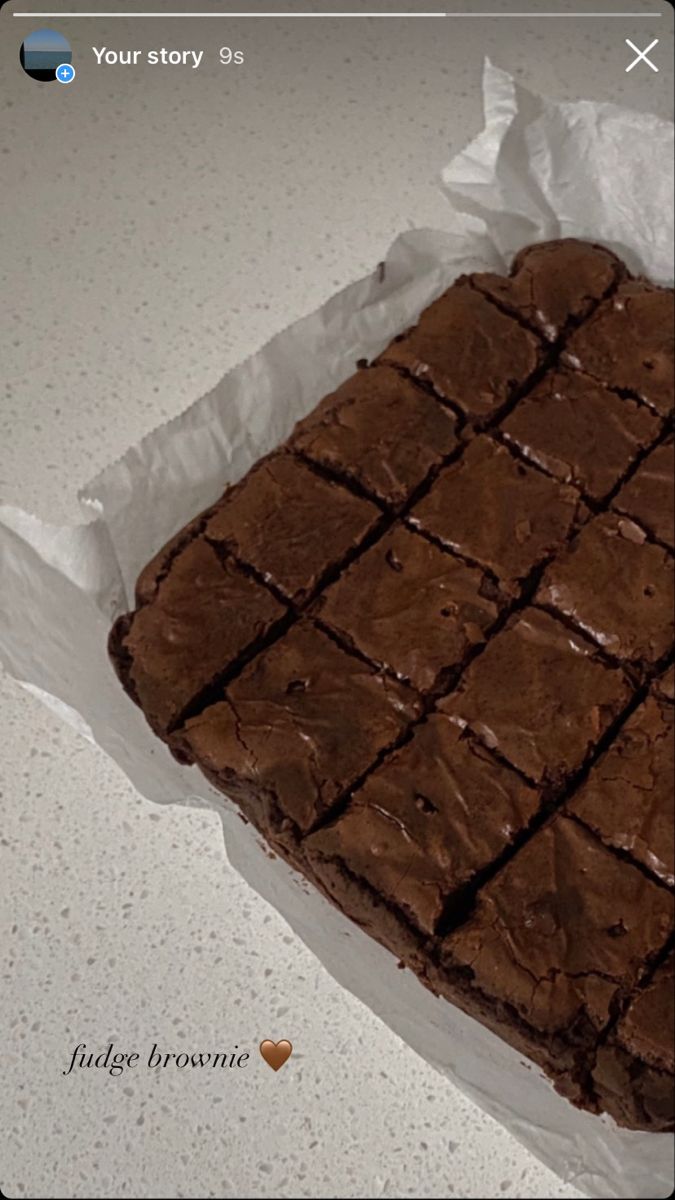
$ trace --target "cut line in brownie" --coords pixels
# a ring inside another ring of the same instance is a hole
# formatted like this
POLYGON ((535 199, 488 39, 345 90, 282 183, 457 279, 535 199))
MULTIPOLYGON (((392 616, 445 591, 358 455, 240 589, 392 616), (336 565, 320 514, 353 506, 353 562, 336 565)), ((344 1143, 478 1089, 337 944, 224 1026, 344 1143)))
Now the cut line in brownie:
POLYGON ((253 568, 266 583, 289 602, 301 604, 319 587, 326 574, 339 568, 383 519, 381 510, 369 501, 354 494, 337 483, 321 477, 307 465, 291 455, 278 453, 257 464, 242 481, 229 490, 215 507, 205 526, 205 536, 253 568))
POLYGON ((403 369, 416 378, 429 384, 437 395, 452 404, 468 418, 482 420, 492 417, 524 386, 543 361, 544 346, 540 339, 506 314, 462 278, 422 313, 416 325, 392 341, 377 361, 403 369))
POLYGON ((620 397, 580 372, 558 370, 547 374, 535 388, 522 399, 500 427, 501 434, 525 457, 561 483, 576 485, 592 502, 602 503, 618 484, 638 455, 651 445, 660 432, 660 422, 654 413, 636 401, 620 397))
POLYGON ((592 1074, 594 1090, 603 1110, 611 1114, 620 1125, 670 1133, 673 1129, 673 1075, 675 1068, 674 1030, 675 956, 671 953, 667 960, 658 967, 649 983, 637 993, 606 1041, 599 1047, 592 1074))
POLYGON ((194 698, 218 676, 232 668, 264 638, 281 628, 288 611, 267 589, 256 582, 231 559, 221 558, 205 540, 190 541, 173 559, 152 600, 116 623, 109 644, 121 678, 155 730, 164 737, 194 698))
POLYGON ((483 571, 469 566, 407 528, 398 524, 360 557, 317 600, 312 610, 339 636, 371 660, 424 693, 441 687, 452 672, 457 671, 476 647, 483 643, 499 614, 498 593, 483 571))
POLYGON ((505 595, 514 596, 535 567, 562 547, 573 536, 586 510, 576 489, 564 486, 520 462, 505 447, 482 434, 471 442, 460 459, 443 469, 427 494, 410 510, 409 521, 414 527, 436 539, 446 547, 492 572, 505 595))
POLYGON ((600 245, 571 239, 559 239, 524 248, 517 254, 507 277, 492 273, 479 273, 471 277, 474 286, 513 315, 524 321, 550 342, 555 342, 572 324, 579 323, 627 274, 626 267, 616 255, 600 245))
POLYGON ((430 472, 458 447, 457 418, 432 396, 391 367, 376 366, 360 370, 326 398, 305 418, 297 424, 289 442, 290 448, 341 476, 353 481, 384 505, 399 509, 430 472))
POLYGON ((627 518, 610 512, 596 517, 585 526, 571 545, 547 567, 536 595, 536 602, 555 610, 571 621, 609 655, 644 672, 661 661, 671 648, 675 634, 672 556, 660 546, 647 542, 645 532, 627 518))
POLYGON ((302 847, 315 873, 332 896, 347 912, 367 909, 369 891, 380 896, 423 934, 434 934, 451 898, 458 897, 524 832, 539 808, 539 793, 493 757, 481 744, 466 736, 447 716, 435 713, 415 728, 412 739, 393 753, 366 780, 339 817, 305 840, 302 847))
POLYGON ((673 923, 673 896, 635 868, 617 858, 583 826, 558 814, 479 892, 471 917, 442 942, 437 984, 441 992, 494 1029, 545 1069, 561 1089, 578 1102, 589 1099, 585 1092, 597 1042, 612 1019, 619 1003, 627 996, 662 951, 673 923))
POLYGON ((611 505, 616 510, 636 520, 651 536, 665 544, 671 549, 675 548, 675 447, 672 437, 653 450, 644 460, 633 475, 624 485, 611 505))
POLYGON ((556 790, 585 763, 589 755, 626 706, 631 696, 631 687, 621 671, 611 669, 597 659, 592 646, 546 613, 530 607, 514 615, 466 670, 456 689, 438 703, 438 708, 452 717, 461 728, 467 727, 532 782, 556 790))
POLYGON ((566 806, 566 810, 585 823, 605 844, 622 852, 643 866, 667 886, 675 887, 675 830, 673 822, 673 785, 675 778, 675 709, 653 689, 619 731, 615 739, 592 768, 587 778, 566 806))
POLYGON ((173 736, 172 745, 219 780, 221 788, 235 800, 260 829, 275 832, 279 812, 302 834, 308 831, 332 809, 342 796, 404 732, 421 710, 413 692, 341 649, 307 620, 301 620, 273 645, 255 658, 223 693, 222 698, 190 720, 173 736))
POLYGON ((674 317, 672 289, 658 288, 639 279, 622 284, 569 339, 561 361, 592 376, 611 388, 630 393, 643 401, 662 417, 668 416, 673 410, 673 363, 674 317))

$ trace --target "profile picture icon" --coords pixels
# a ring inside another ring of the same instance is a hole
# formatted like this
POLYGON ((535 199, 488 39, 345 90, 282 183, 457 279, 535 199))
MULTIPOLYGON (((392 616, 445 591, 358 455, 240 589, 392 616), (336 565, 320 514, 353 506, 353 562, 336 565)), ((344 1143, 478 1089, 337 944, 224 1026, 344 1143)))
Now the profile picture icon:
POLYGON ((20 62, 27 75, 39 81, 49 81, 70 82, 75 73, 72 65, 72 51, 68 41, 61 33, 44 27, 31 33, 23 41, 20 51, 20 62), (64 69, 57 75, 60 68, 64 69))

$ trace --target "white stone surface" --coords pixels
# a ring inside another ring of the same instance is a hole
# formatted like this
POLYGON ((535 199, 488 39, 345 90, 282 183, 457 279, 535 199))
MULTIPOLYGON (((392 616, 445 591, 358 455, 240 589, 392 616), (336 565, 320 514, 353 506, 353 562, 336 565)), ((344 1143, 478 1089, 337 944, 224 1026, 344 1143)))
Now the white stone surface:
MULTIPOLYGON (((480 74, 485 53, 533 88, 561 98, 609 99, 672 117, 672 9, 660 1, 578 5, 550 4, 578 15, 564 19, 130 21, 12 20, 10 4, 0 12, 0 70, 2 80, 0 274, 5 312, 0 338, 0 497, 56 521, 79 520, 75 490, 138 437, 210 388, 227 367, 376 263, 398 232, 413 226, 448 226, 448 209, 437 185, 437 170, 481 125, 480 74), (17 62, 21 36, 48 22, 71 39, 78 79, 68 87, 34 84, 17 62), (97 67, 90 46, 205 48, 200 69, 97 67), (626 75, 628 36, 642 48, 657 36, 658 75, 642 65, 626 75), (590 8, 662 13, 661 18, 579 19, 590 8), (220 67, 217 48, 227 44, 244 51, 244 66, 220 67)), ((0 679, 3 1088, 0 1094, 0 1188, 9 1197, 301 1196, 568 1197, 576 1196, 330 979, 277 916, 228 868, 215 815, 154 807, 138 797, 117 770, 5 676, 0 679), (254 1048, 266 1036, 293 1040, 294 1056, 276 1076, 255 1056, 238 1075, 133 1069, 115 1078, 93 1069, 63 1078, 74 1045, 146 1052, 154 1042, 171 1051, 254 1048)), ((490 2, 463 8, 506 10, 490 2)), ((264 8, 320 7, 267 3, 264 8)))

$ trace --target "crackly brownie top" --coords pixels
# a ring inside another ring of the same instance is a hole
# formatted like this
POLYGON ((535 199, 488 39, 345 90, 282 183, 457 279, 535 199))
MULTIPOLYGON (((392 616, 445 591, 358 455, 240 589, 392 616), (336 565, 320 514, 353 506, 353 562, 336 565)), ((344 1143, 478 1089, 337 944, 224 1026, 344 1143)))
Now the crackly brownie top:
POLYGON ((358 650, 424 692, 438 684, 449 669, 460 665, 470 649, 483 641, 499 610, 491 588, 482 571, 453 558, 418 534, 398 525, 378 541, 323 594, 314 608, 321 618, 358 650))
POLYGON ((381 514, 375 505, 333 482, 320 477, 307 465, 287 454, 280 453, 264 460, 252 469, 243 480, 225 493, 206 525, 205 536, 226 546, 243 562, 251 566, 290 601, 301 601, 317 587, 326 570, 345 557, 371 529, 381 514))
POLYGON ((655 287, 641 281, 631 281, 622 284, 570 338, 563 359, 611 387, 630 391, 663 416, 669 415, 673 406, 673 353, 674 331, 673 291, 655 287))
POLYGON ((654 694, 648 696, 626 722, 611 745, 594 766, 585 782, 568 803, 567 808, 582 820, 609 845, 627 853, 672 887, 675 883, 675 829, 673 823, 673 782, 675 778, 675 711, 671 705, 654 694))
POLYGON ((546 375, 536 387, 520 401, 501 427, 504 437, 518 448, 522 454, 542 469, 562 482, 575 484, 594 500, 601 501, 615 487, 638 453, 650 444, 659 433, 660 424, 655 414, 636 401, 620 397, 580 372, 560 370, 546 375))
POLYGON ((516 254, 509 277, 480 272, 472 277, 475 286, 537 329, 550 341, 554 341, 571 321, 583 318, 595 302, 601 300, 612 286, 627 275, 625 266, 612 252, 598 245, 574 239, 559 239, 527 247, 516 254))
POLYGON ((563 545, 573 533, 583 510, 578 493, 515 459, 508 450, 485 436, 480 436, 470 444, 461 459, 443 470, 427 495, 411 509, 410 518, 412 524, 437 538, 449 548, 491 570, 506 593, 512 593, 537 563, 563 545))
POLYGON ((672 921, 673 895, 646 878, 640 870, 618 859, 577 822, 559 815, 533 839, 478 894, 475 909, 468 921, 445 939, 442 954, 447 967, 462 970, 470 984, 486 996, 511 1006, 530 1027, 548 1033, 560 1033, 576 1041, 595 1037, 611 1017, 614 998, 631 988, 640 978, 647 959, 663 947, 672 921))
POLYGON ((164 733, 181 712, 213 678, 235 664, 240 655, 285 614, 285 607, 264 587, 252 579, 227 557, 220 557, 214 548, 203 541, 197 540, 190 543, 175 557, 152 602, 140 607, 128 621, 129 628, 121 639, 120 649, 128 660, 128 678, 150 722, 159 732, 164 733))
POLYGON ((456 690, 440 702, 439 707, 462 726, 467 726, 531 780, 559 784, 580 764, 630 698, 630 688, 622 672, 605 666, 594 659, 592 646, 544 612, 529 607, 509 620, 506 626, 488 644, 483 653, 466 670, 456 690))
POLYGON ((675 547, 675 449, 672 438, 652 451, 641 464, 635 473, 625 484, 616 497, 613 507, 637 520, 653 536, 671 547, 675 547))
POLYGON ((416 377, 430 384, 438 395, 452 402, 471 417, 483 417, 493 414, 526 380, 540 362, 542 351, 540 340, 464 281, 459 281, 427 308, 412 329, 394 340, 381 356, 381 361, 404 368, 416 377))
POLYGON ((316 462, 355 481, 382 502, 396 506, 402 504, 436 464, 457 447, 456 420, 452 413, 421 388, 392 368, 377 366, 359 371, 321 402, 295 429, 289 444, 316 462))
POLYGON ((585 527, 568 549, 547 568, 536 599, 570 618, 607 652, 621 660, 654 664, 671 648, 674 631, 673 604, 673 558, 667 551, 646 541, 644 532, 627 518, 609 513, 598 516, 585 527))
POLYGON ((230 774, 273 798, 281 811, 306 832, 348 786, 352 784, 386 746, 394 742, 418 711, 413 692, 343 651, 309 623, 300 620, 280 641, 254 659, 228 688, 222 699, 188 722, 177 736, 178 743, 215 774, 223 773, 224 786, 230 774))
POLYGON ((675 955, 671 954, 656 970, 650 983, 637 993, 615 1030, 614 1039, 637 1058, 660 1070, 667 1071, 672 1074, 675 1069, 675 955))
POLYGON ((500 763, 476 741, 468 738, 447 717, 436 713, 415 730, 412 740, 393 754, 366 780, 343 815, 307 840, 304 847, 314 863, 323 858, 339 861, 400 910, 423 932, 432 933, 443 912, 445 900, 494 860, 527 824, 538 807, 539 793, 500 763))

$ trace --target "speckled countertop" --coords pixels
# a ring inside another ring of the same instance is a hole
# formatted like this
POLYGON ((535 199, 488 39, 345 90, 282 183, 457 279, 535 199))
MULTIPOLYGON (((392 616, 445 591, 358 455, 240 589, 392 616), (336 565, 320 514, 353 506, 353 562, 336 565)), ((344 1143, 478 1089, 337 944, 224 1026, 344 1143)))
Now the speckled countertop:
MULTIPOLYGON (((610 99, 672 117, 671 8, 658 0, 580 5, 556 2, 551 9, 661 12, 661 19, 325 20, 12 20, 10 4, 0 12, 3 212, 0 265, 5 314, 0 335, 0 496, 54 521, 79 520, 75 490, 141 435, 212 387, 223 371, 377 262, 397 234, 412 226, 448 226, 447 208, 436 182, 437 171, 481 126, 480 76, 485 53, 534 89, 562 98, 610 99), (17 57, 21 37, 43 23, 70 38, 78 78, 71 86, 36 84, 23 74, 17 57), (206 50, 201 68, 97 67, 91 47, 192 47, 206 50), (658 75, 642 64, 627 74, 627 36, 643 48, 656 36, 658 75), (244 66, 220 66, 220 45, 244 51, 244 66)), ((145 803, 106 760, 3 675, 0 679, 3 1088, 0 1094, 0 1186, 6 1196, 571 1197, 575 1195, 333 982, 275 913, 227 866, 216 816, 145 803), (263 1036, 291 1038, 295 1054, 277 1076, 258 1059, 238 1074, 81 1071, 63 1078, 74 1044, 121 1050, 254 1048, 263 1036)), ((444 7, 506 10, 489 3, 444 7)), ((266 9, 320 7, 267 3, 266 9)))

